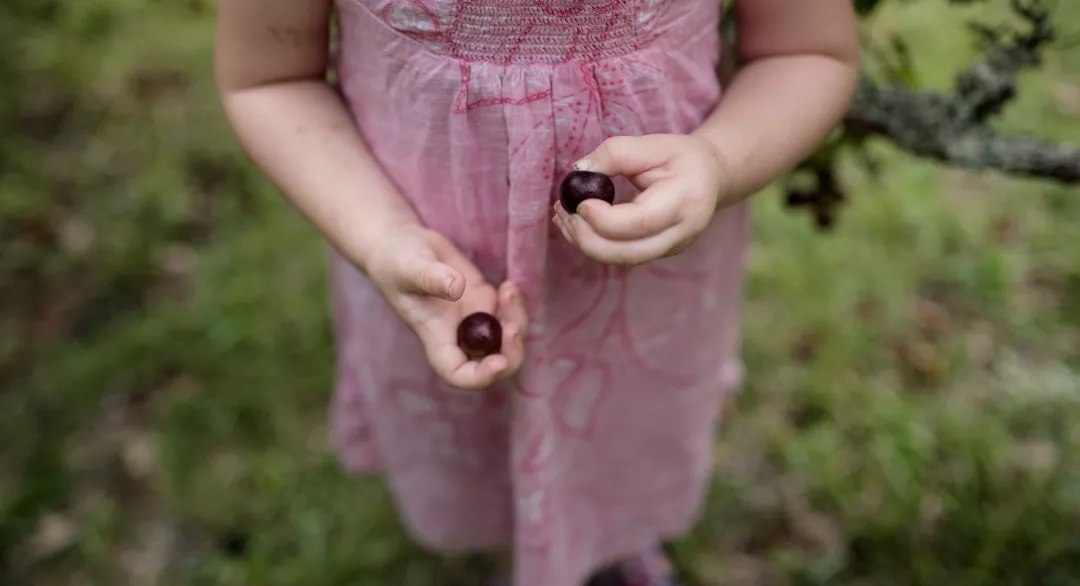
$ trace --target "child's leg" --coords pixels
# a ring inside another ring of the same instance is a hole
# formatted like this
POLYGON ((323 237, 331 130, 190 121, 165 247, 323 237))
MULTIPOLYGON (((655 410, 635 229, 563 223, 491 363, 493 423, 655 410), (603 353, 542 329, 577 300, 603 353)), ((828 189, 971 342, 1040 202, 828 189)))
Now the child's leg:
POLYGON ((505 550, 493 554, 494 568, 493 575, 494 579, 493 586, 511 586, 513 573, 513 557, 511 551, 505 550))
POLYGON ((661 547, 657 546, 643 552, 637 556, 611 566, 594 575, 586 586, 679 586, 674 567, 668 559, 661 547))

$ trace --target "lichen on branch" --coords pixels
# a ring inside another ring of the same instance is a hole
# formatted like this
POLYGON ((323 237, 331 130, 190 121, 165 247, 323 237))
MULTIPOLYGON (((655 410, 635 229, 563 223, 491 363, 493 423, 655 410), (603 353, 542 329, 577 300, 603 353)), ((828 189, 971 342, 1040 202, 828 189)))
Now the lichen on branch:
MULTIPOLYGON (((787 201, 791 206, 809 210, 819 227, 826 229, 834 225, 836 212, 845 199, 843 185, 836 170, 838 153, 849 146, 863 154, 867 139, 883 139, 912 155, 956 167, 1003 172, 1011 175, 1057 181, 1066 184, 1080 184, 1080 144, 1049 141, 1033 136, 1003 132, 993 126, 993 120, 1018 93, 1017 77, 1024 71, 1042 65, 1043 52, 1056 40, 1055 27, 1044 0, 1009 0, 1014 22, 1008 26, 969 25, 981 42, 981 57, 957 74, 952 92, 916 90, 898 80, 879 80, 864 69, 853 100, 836 136, 788 176, 787 201)), ((724 20, 720 31, 728 48, 719 73, 727 81, 738 68, 732 60, 737 32, 730 14, 724 20)), ((856 3, 861 12, 872 12, 880 1, 864 0, 856 3)), ((975 0, 949 0, 954 3, 968 3, 975 0)), ((729 3, 729 12, 738 6, 729 3)))
POLYGON ((975 26, 984 43, 983 56, 957 75, 955 90, 950 94, 912 90, 900 84, 875 82, 868 74, 862 76, 852 104, 844 120, 844 130, 856 138, 875 136, 887 139, 911 154, 956 166, 979 169, 992 169, 1015 175, 1051 179, 1066 183, 1080 183, 1080 144, 1057 143, 1028 136, 1001 133, 989 123, 1017 93, 1017 76, 1026 69, 1040 65, 1043 51, 1055 38, 1050 16, 1040 0, 1011 0, 1012 11, 1029 27, 1024 33, 975 26))

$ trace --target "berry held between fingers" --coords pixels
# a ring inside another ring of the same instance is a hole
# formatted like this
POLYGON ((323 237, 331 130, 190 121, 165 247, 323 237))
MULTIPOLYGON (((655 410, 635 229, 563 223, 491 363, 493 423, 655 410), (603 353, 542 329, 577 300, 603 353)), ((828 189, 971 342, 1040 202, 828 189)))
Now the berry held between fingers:
POLYGON ((570 214, 575 213, 580 203, 588 199, 601 199, 612 205, 615 199, 615 187, 610 177, 601 173, 586 171, 571 171, 563 180, 560 187, 560 202, 565 211, 570 214))

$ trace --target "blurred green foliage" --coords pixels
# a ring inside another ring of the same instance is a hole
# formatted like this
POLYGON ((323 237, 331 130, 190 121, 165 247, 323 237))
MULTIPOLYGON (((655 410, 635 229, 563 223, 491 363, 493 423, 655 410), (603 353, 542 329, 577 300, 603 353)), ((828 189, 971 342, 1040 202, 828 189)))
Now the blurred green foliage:
MULTIPOLYGON (((378 482, 346 478, 326 448, 325 420, 332 366, 322 244, 242 155, 219 112, 210 73, 211 2, 4 0, 0 13, 0 215, 0 531, 0 584, 381 585, 475 584, 482 567, 473 559, 433 559, 409 545, 378 482)), ((744 325, 748 381, 717 438, 717 483, 698 530, 674 546, 690 580, 699 585, 1080 584, 1080 380, 1080 197, 1061 186, 946 170, 907 158, 884 145, 870 145, 886 165, 875 179, 848 162, 844 178, 855 197, 835 233, 821 237, 771 192, 758 198, 744 325)), ((873 38, 904 38, 922 88, 944 88, 975 50, 961 23, 1001 3, 959 8, 931 0, 880 2, 866 24, 873 38)), ((1000 126, 1059 140, 1080 135, 1080 54, 1064 47, 1028 78, 1000 126)), ((1061 2, 1056 19, 1077 22, 1080 5, 1061 2)))

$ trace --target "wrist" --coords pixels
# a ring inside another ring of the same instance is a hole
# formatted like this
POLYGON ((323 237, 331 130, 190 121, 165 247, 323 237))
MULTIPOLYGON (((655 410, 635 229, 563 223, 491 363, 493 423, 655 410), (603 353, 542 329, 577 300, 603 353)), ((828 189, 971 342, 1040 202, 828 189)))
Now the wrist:
MULTIPOLYGON (((362 221, 358 222, 347 221, 332 234, 327 231, 323 233, 355 267, 366 273, 375 261, 383 244, 392 240, 394 232, 401 232, 423 227, 418 218, 409 210, 396 210, 380 213, 362 212, 362 221)), ((349 214, 350 219, 358 216, 349 214)))
POLYGON ((733 160, 737 154, 735 146, 722 139, 720 135, 709 128, 703 126, 689 134, 703 141, 710 156, 711 160, 715 162, 718 179, 716 208, 720 209, 737 202, 746 196, 742 194, 741 181, 738 173, 739 165, 733 160))

